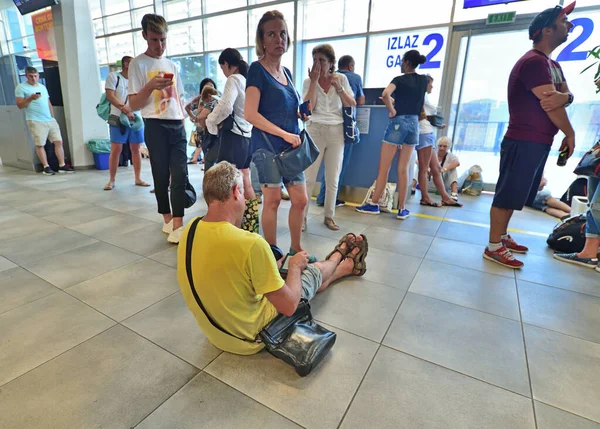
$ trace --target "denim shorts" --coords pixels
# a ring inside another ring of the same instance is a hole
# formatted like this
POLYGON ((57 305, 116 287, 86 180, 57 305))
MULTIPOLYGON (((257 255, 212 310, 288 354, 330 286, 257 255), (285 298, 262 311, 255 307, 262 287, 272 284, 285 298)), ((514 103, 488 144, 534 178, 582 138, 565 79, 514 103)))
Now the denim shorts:
POLYGON ((135 131, 128 127, 124 127, 124 134, 121 133, 120 127, 110 125, 109 128, 110 135, 110 139, 112 143, 126 144, 126 143, 135 144, 139 144, 144 143, 144 128, 135 131))
POLYGON ((531 207, 541 211, 545 211, 548 207, 547 203, 546 205, 548 199, 552 197, 551 191, 547 189, 543 189, 543 190, 537 192, 532 204, 531 203, 531 207))
POLYGON ((389 120, 384 136, 383 141, 387 143, 401 146, 401 145, 405 144, 414 146, 418 144, 419 134, 418 115, 399 115, 389 120))
POLYGON ((288 185, 302 185, 306 183, 304 172, 292 178, 287 178, 282 176, 275 162, 275 153, 263 149, 258 149, 252 156, 252 161, 256 166, 257 171, 260 184, 265 187, 281 187, 281 184, 288 185))
POLYGON ((428 133, 426 134, 419 134, 419 138, 418 143, 416 147, 416 150, 420 150, 424 148, 430 147, 434 147, 435 149, 435 134, 433 133, 428 133))

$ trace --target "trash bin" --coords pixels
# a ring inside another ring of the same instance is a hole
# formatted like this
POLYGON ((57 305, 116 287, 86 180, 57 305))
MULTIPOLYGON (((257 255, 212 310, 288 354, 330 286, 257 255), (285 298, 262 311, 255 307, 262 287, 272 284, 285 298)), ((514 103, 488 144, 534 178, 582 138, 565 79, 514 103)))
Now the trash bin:
POLYGON ((95 139, 87 142, 86 146, 93 154, 96 169, 101 170, 105 170, 109 169, 110 145, 110 140, 104 139, 95 139))

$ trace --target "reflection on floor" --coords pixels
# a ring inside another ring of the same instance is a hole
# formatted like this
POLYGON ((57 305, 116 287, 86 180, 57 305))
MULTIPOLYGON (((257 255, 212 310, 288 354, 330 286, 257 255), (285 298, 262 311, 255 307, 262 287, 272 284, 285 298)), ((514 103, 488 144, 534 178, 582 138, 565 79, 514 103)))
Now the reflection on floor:
MULTIPOLYGON (((180 296, 176 280, 176 247, 168 244, 148 188, 134 187, 131 169, 120 168, 116 189, 102 192, 108 173, 93 171, 47 177, 0 166, 0 428, 82 428, 438 428, 517 429, 600 428, 600 274, 553 260, 542 236, 515 234, 516 238, 531 247, 524 270, 514 273, 480 258, 488 236, 486 228, 416 217, 401 222, 391 215, 363 216, 346 207, 336 211, 341 233, 333 233, 322 225, 322 209, 313 206, 304 241, 306 248, 323 258, 345 230, 368 235, 371 244, 366 277, 343 281, 316 298, 313 307, 316 318, 338 333, 338 342, 323 364, 308 378, 298 378, 290 368, 265 353, 246 358, 222 353, 207 343, 180 296)), ((415 212, 486 224, 491 197, 464 198, 465 209, 427 208, 414 203, 409 208, 415 212)), ((514 228, 547 234, 556 221, 538 212, 526 211, 515 215, 514 228)), ((289 245, 286 202, 279 216, 280 248, 289 245)), ((190 167, 192 182, 199 190, 202 174, 199 165, 190 167)), ((199 201, 188 215, 203 214, 205 205, 199 201)), ((144 176, 149 179, 149 166, 144 162, 144 176)))

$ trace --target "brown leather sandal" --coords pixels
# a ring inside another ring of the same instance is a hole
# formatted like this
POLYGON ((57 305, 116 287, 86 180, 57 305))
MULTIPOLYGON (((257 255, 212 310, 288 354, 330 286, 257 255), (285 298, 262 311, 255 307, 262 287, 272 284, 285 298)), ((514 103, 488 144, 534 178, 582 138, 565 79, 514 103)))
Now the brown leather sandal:
POLYGON ((354 254, 350 252, 347 257, 354 260, 354 268, 352 272, 352 276, 363 276, 366 272, 367 269, 365 260, 368 252, 368 244, 367 237, 363 234, 360 236, 363 237, 363 240, 354 242, 354 248, 358 247, 360 249, 358 253, 354 254))
POLYGON ((325 260, 329 260, 334 253, 338 252, 342 255, 342 259, 347 257, 354 248, 356 241, 356 235, 352 233, 346 233, 340 240, 332 252, 329 253, 325 259, 325 260), (340 246, 345 243, 347 244, 345 249, 340 246), (352 236, 355 240, 349 240, 352 236))

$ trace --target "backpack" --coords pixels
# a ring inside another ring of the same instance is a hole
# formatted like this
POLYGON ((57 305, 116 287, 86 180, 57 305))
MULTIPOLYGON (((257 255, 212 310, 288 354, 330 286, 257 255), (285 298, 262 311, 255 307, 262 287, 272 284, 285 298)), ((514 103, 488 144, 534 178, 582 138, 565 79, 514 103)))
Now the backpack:
MULTIPOLYGON (((97 115, 105 121, 108 121, 110 114, 111 109, 111 105, 110 101, 106 97, 105 91, 101 96, 100 100, 96 107, 97 115)), ((115 87, 115 92, 118 87, 120 80, 120 74, 117 74, 117 83, 115 87)))
POLYGON ((547 239, 547 243, 549 247, 558 252, 565 253, 577 253, 582 251, 585 245, 585 239, 586 215, 581 214, 569 218, 555 226, 552 232, 547 239))
MULTIPOLYGON (((384 212, 391 213, 393 207, 395 194, 396 184, 392 183, 387 183, 385 187, 381 197, 379 203, 380 210, 384 212)), ((367 202, 371 200, 375 190, 376 180, 368 191, 363 201, 362 205, 366 204, 367 202)))
POLYGON ((561 198, 560 200, 570 206, 572 205, 572 200, 575 196, 579 196, 586 197, 587 195, 587 177, 580 177, 575 179, 561 198))

